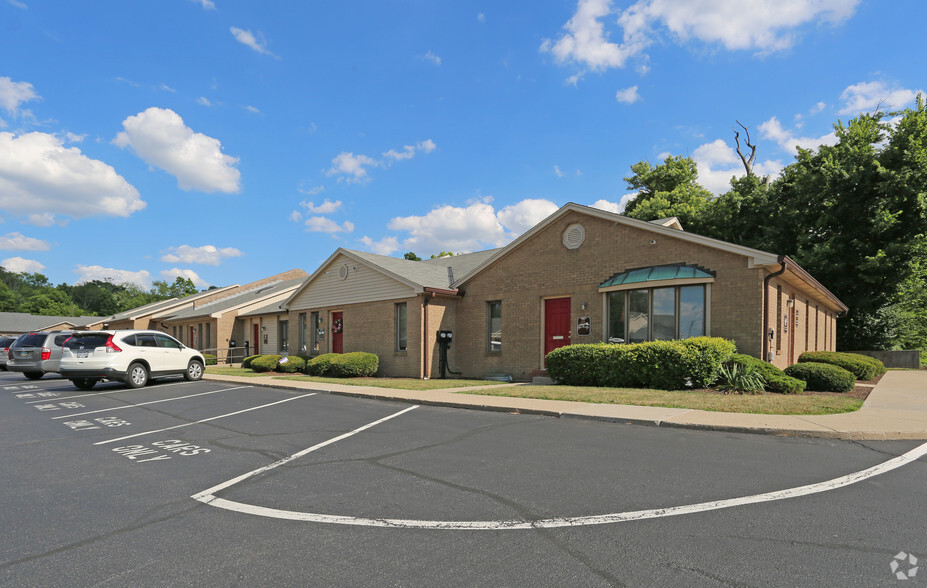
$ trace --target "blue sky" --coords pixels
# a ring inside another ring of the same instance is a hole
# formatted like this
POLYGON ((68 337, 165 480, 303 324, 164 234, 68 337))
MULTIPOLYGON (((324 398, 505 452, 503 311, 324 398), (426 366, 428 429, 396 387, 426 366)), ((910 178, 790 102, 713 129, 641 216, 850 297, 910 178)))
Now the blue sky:
POLYGON ((922 40, 927 4, 919 0, 694 0, 479 2, 388 1, 343 2, 186 0, 55 2, 0 0, 0 264, 14 271, 40 271, 56 284, 106 278, 149 286, 152 280, 189 276, 199 287, 243 283, 297 267, 313 272, 338 246, 398 256, 411 250, 424 257, 443 250, 462 252, 502 246, 568 201, 618 211, 630 195, 623 179, 638 160, 658 162, 668 154, 693 156, 698 162, 702 184, 720 194, 743 169, 732 148, 735 119, 747 124, 758 147, 757 170, 773 175, 792 160, 796 143, 810 148, 832 140, 832 124, 878 107, 888 110, 909 106, 926 83, 922 40))

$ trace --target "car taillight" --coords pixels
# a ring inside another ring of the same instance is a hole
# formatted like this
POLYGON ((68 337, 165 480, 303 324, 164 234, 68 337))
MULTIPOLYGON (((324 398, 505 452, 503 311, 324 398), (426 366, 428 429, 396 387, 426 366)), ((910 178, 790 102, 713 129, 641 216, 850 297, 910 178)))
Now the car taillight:
POLYGON ((105 344, 107 353, 113 353, 120 352, 123 350, 113 342, 113 337, 110 335, 105 344))
POLYGON ((41 360, 49 360, 51 355, 51 350, 48 348, 43 348, 41 352, 41 360))

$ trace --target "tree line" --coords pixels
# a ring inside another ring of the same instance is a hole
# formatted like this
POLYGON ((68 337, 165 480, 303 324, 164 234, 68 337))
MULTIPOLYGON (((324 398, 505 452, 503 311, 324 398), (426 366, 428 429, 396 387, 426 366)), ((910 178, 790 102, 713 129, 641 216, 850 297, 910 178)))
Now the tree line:
POLYGON ((0 312, 20 312, 38 315, 74 317, 79 316, 109 316, 127 310, 170 298, 177 298, 199 292, 191 280, 179 276, 172 282, 155 280, 149 290, 127 283, 117 284, 110 281, 96 280, 75 285, 61 284, 53 286, 45 275, 38 273, 16 273, 0 267, 0 312))
POLYGON ((659 166, 643 161, 631 166, 632 175, 624 179, 637 194, 627 205, 623 214, 643 221, 677 216, 685 230, 772 253, 789 255, 850 308, 838 322, 837 343, 841 349, 927 349, 927 132, 927 113, 923 96, 918 96, 915 107, 892 113, 875 112, 834 124, 836 143, 812 149, 799 148, 795 160, 774 179, 756 176, 752 168, 756 150, 745 125, 750 156, 741 151, 740 134, 735 127, 735 141, 747 174, 731 179, 729 191, 716 197, 698 183, 697 164, 689 157, 669 156, 659 166))

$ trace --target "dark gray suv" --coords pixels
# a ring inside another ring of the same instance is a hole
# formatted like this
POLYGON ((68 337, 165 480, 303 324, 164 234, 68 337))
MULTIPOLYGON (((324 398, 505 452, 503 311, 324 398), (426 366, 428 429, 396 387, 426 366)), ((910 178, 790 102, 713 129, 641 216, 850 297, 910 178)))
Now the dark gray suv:
POLYGON ((59 371, 63 343, 70 337, 73 331, 41 331, 21 335, 9 348, 7 363, 7 370, 22 372, 28 379, 39 379, 46 373, 55 373, 59 371))

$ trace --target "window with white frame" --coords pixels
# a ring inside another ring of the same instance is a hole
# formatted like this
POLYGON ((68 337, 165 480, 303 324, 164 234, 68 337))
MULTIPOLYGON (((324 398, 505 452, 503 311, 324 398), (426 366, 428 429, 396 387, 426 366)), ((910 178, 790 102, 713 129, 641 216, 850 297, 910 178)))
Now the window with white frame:
POLYGON ((653 340, 682 339, 706 335, 707 298, 705 284, 621 290, 606 293, 607 313, 607 341, 617 343, 636 343, 653 340))
POLYGON ((502 305, 501 301, 493 301, 488 303, 488 350, 491 352, 502 352, 502 305))

